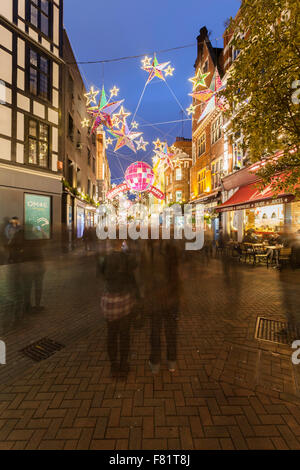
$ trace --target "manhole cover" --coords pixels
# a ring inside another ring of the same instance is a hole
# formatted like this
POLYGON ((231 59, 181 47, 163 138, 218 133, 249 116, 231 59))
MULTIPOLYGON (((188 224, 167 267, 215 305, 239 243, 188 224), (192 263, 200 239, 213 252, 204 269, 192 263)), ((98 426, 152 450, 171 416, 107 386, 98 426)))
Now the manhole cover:
POLYGON ((43 338, 38 341, 22 349, 21 352, 25 355, 36 361, 40 361, 48 358, 56 352, 64 348, 64 345, 56 342, 48 338, 43 338))
POLYGON ((299 335, 296 328, 289 326, 287 322, 286 322, 259 317, 258 316, 256 325, 255 338, 261 340, 282 344, 289 344, 299 337, 299 335))

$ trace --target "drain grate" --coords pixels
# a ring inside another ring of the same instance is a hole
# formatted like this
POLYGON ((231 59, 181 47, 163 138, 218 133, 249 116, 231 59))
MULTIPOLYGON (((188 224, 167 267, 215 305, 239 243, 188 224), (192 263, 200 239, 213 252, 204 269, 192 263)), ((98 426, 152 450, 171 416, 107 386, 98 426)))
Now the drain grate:
POLYGON ((287 322, 279 321, 266 318, 262 317, 258 317, 257 320, 255 334, 255 339, 276 343, 289 345, 296 339, 300 338, 300 336, 296 328, 289 326, 287 322))
POLYGON ((45 337, 36 342, 31 344, 20 351, 25 355, 37 362, 44 360, 48 358, 58 351, 65 347, 63 345, 45 337))

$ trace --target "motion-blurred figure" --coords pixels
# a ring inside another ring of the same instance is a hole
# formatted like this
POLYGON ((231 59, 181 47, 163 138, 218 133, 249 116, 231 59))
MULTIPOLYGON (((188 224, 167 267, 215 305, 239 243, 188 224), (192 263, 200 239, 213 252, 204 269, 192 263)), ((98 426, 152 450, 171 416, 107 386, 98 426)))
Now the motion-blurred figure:
POLYGON ((107 250, 105 254, 99 254, 97 261, 97 274, 103 281, 104 285, 101 300, 101 306, 102 312, 107 323, 107 351, 111 365, 111 374, 114 376, 119 373, 126 375, 129 370, 129 365, 128 361, 130 345, 130 331, 132 320, 132 314, 136 296, 136 291, 135 270, 137 266, 135 258, 129 253, 121 252, 121 240, 107 240, 107 250))
POLYGON ((5 228, 4 232, 6 244, 6 248, 8 252, 8 263, 12 263, 16 261, 13 260, 14 252, 13 254, 14 248, 13 246, 12 248, 12 242, 16 233, 21 229, 21 225, 18 217, 14 216, 9 221, 5 228))
POLYGON ((152 285, 151 289, 152 299, 151 326, 151 353, 149 363, 151 369, 153 373, 158 373, 160 368, 161 356, 161 338, 162 328, 164 330, 167 346, 167 362, 169 371, 174 372, 176 368, 177 348, 177 318, 179 309, 180 295, 180 284, 178 270, 178 255, 174 241, 166 240, 160 240, 156 241, 152 241, 151 263, 152 267, 152 285))

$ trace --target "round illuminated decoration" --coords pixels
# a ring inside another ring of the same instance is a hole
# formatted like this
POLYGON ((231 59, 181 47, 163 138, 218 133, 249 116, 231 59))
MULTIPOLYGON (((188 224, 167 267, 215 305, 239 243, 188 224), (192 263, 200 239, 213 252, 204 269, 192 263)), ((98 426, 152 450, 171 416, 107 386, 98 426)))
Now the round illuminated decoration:
POLYGON ((147 190, 152 186, 154 179, 154 174, 152 169, 150 165, 142 161, 138 161, 130 165, 127 169, 125 173, 125 179, 127 183, 131 190, 139 192, 143 192, 147 190))

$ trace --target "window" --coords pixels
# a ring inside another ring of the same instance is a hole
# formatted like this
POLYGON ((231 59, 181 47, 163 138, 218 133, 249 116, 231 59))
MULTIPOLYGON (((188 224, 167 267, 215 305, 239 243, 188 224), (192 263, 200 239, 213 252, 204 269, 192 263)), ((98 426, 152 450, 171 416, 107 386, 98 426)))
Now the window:
POLYGON ((211 130, 211 143, 214 144, 222 135, 222 116, 220 116, 212 123, 211 130))
POLYGON ((73 119, 71 115, 69 113, 68 120, 68 134, 69 138, 73 141, 74 137, 74 128, 73 119))
POLYGON ((203 74, 207 73, 208 69, 208 60, 206 60, 206 61, 203 68, 203 74))
POLYGON ((206 173, 205 169, 198 173, 197 184, 198 182, 198 194, 200 194, 204 192, 205 190, 205 173, 206 173))
POLYGON ((182 191, 178 190, 177 192, 176 190, 176 202, 182 202, 182 191))
POLYGON ((233 61, 237 58, 240 53, 240 49, 235 49, 237 48, 233 47, 232 52, 232 59, 233 61))
POLYGON ((175 173, 175 177, 176 181, 181 181, 182 177, 182 173, 181 166, 180 168, 176 168, 175 173))
POLYGON ((221 183, 221 173, 223 169, 223 161, 224 160, 220 159, 218 160, 217 160, 212 163, 212 189, 215 189, 219 187, 221 183))
POLYGON ((242 167, 243 163, 244 154, 243 151, 242 144, 241 140, 237 140, 239 141, 234 142, 233 147, 233 169, 238 169, 242 167))
POLYGON ((44 56, 41 55, 32 49, 29 49, 29 64, 28 68, 29 72, 29 89, 30 93, 43 99, 51 100, 51 89, 52 85, 51 81, 50 60, 44 56))
POLYGON ((49 126, 33 119, 30 119, 28 126, 28 163, 31 164, 47 168, 49 167, 49 126))
POLYGON ((90 179, 88 179, 87 190, 88 197, 89 196, 91 196, 91 183, 90 179))
POLYGON ((96 160, 93 156, 93 163, 92 170, 95 175, 96 172, 96 160))
POLYGON ((77 168, 77 188, 80 192, 81 188, 82 190, 81 185, 81 172, 80 168, 77 168))
POLYGON ((77 130, 77 144, 76 146, 77 150, 81 150, 82 149, 81 138, 81 134, 79 130, 77 130))
POLYGON ((166 176, 166 186, 170 185, 169 184, 169 176, 166 176))
POLYGON ((52 33, 50 26, 51 24, 50 18, 52 13, 52 3, 48 0, 30 0, 29 7, 29 18, 30 23, 38 29, 45 35, 49 37, 52 33))
POLYGON ((198 142, 198 156, 202 155, 205 152, 206 148, 206 134, 204 133, 199 137, 198 142))
POLYGON ((91 164, 91 153, 89 147, 87 151, 88 151, 88 166, 92 165, 91 164))
POLYGON ((68 182, 71 186, 72 188, 73 184, 73 162, 69 159, 68 158, 68 163, 67 180, 68 182))

